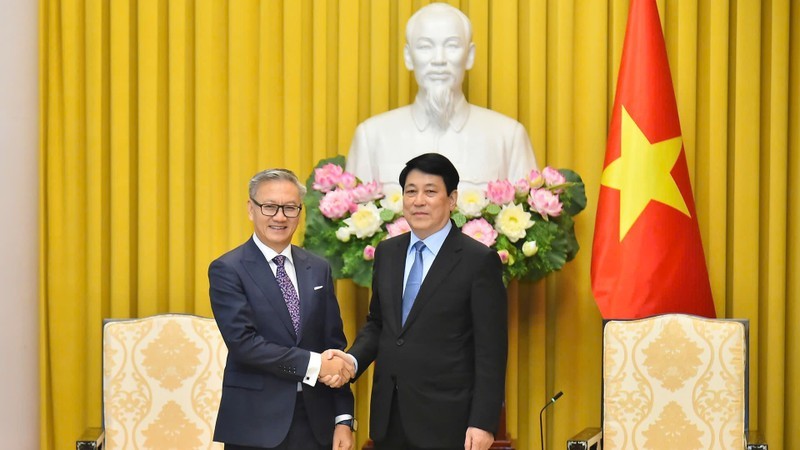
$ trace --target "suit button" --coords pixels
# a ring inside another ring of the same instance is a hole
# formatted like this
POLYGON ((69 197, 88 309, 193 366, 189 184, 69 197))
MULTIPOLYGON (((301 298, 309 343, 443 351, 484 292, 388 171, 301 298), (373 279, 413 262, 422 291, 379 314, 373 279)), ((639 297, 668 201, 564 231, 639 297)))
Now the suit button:
POLYGON ((404 339, 400 338, 401 339, 397 339, 396 344, 398 346, 402 346, 404 343, 404 339))

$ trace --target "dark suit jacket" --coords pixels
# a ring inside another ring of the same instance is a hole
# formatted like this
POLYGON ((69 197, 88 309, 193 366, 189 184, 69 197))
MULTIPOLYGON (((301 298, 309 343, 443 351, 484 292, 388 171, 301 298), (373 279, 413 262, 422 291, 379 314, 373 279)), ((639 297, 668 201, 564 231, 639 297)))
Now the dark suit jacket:
MULTIPOLYGON (((224 376, 222 396, 214 436, 215 441, 254 447, 274 447, 284 440, 290 427, 297 396, 297 384, 305 375, 310 357, 309 351, 321 352, 330 348, 344 349, 346 341, 330 268, 326 261, 293 245, 292 254, 296 270, 301 312, 300 336, 296 335, 279 286, 263 254, 252 239, 212 262, 209 268, 210 296, 213 313, 229 351, 224 376)), ((335 415, 353 413, 353 396, 348 386, 334 390, 318 382, 314 387, 303 384, 303 397, 315 437, 322 444, 332 443, 335 415)))
POLYGON ((358 361, 359 376, 374 359, 375 366, 371 404, 370 434, 373 440, 380 441, 386 435, 393 392, 396 387, 402 424, 413 445, 425 447, 462 447, 467 427, 472 426, 496 433, 503 400, 507 353, 507 299, 500 260, 496 252, 468 236, 453 226, 424 280, 405 325, 401 327, 401 309, 405 260, 410 239, 409 233, 382 242, 376 249, 373 276, 373 292, 367 320, 349 351, 358 361))

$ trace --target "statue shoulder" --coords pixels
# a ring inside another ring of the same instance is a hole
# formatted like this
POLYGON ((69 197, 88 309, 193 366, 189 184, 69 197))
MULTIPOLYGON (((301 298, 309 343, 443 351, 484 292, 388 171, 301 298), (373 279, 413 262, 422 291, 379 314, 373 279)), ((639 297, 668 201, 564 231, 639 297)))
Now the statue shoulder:
POLYGON ((381 127, 388 125, 395 125, 404 122, 410 122, 413 120, 410 105, 399 107, 370 117, 363 121, 359 126, 368 128, 381 127))
POLYGON ((487 122, 495 124, 499 126, 522 126, 520 122, 511 117, 495 111, 479 106, 470 103, 470 116, 483 122, 487 122))

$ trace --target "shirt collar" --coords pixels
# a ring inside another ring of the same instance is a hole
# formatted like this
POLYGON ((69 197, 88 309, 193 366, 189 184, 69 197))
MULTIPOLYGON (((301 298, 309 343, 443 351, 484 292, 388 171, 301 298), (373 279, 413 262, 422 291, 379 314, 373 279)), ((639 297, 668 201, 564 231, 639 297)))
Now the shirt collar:
MULTIPOLYGON (((443 228, 424 239, 425 246, 436 256, 443 245, 444 242, 452 227, 452 223, 448 219, 448 221, 443 228)), ((408 252, 412 251, 414 244, 421 239, 415 235, 413 231, 411 231, 408 252)))
MULTIPOLYGON (((449 128, 458 133, 463 129, 469 116, 470 109, 463 93, 459 92, 455 103, 453 116, 450 121, 449 128)), ((428 116, 424 105, 423 94, 418 93, 417 96, 411 106, 411 111, 413 119, 418 131, 422 132, 426 130, 430 123, 430 119, 428 116)))
POLYGON ((268 262, 272 263, 274 258, 279 254, 284 255, 288 261, 294 265, 293 262, 291 247, 292 247, 290 243, 283 251, 279 253, 274 250, 262 242, 254 232, 253 236, 253 240, 256 245, 262 253, 268 262))

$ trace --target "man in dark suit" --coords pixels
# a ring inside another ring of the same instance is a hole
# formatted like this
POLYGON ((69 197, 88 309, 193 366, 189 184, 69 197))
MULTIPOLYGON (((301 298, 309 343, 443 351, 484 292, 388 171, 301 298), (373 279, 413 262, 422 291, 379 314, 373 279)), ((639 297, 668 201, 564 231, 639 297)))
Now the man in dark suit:
POLYGON ((367 320, 348 352, 356 359, 358 376, 375 360, 371 407, 370 434, 379 449, 421 448, 488 449, 493 442, 503 402, 507 354, 507 299, 502 277, 502 264, 496 252, 461 232, 449 219, 457 200, 458 172, 450 161, 440 154, 427 153, 410 160, 400 174, 399 181, 403 189, 403 211, 412 231, 384 241, 377 246, 374 263, 372 294, 367 320))
POLYGON ((214 436, 215 441, 224 442, 226 450, 276 449, 348 449, 352 447, 353 396, 348 386, 335 389, 317 382, 318 377, 350 378, 354 370, 352 362, 333 357, 324 349, 343 349, 346 342, 330 269, 328 262, 290 244, 298 222, 305 188, 291 171, 273 168, 256 174, 249 185, 248 215, 254 226, 254 235, 243 244, 212 262, 209 268, 210 296, 214 316, 228 348, 221 401, 214 436))

